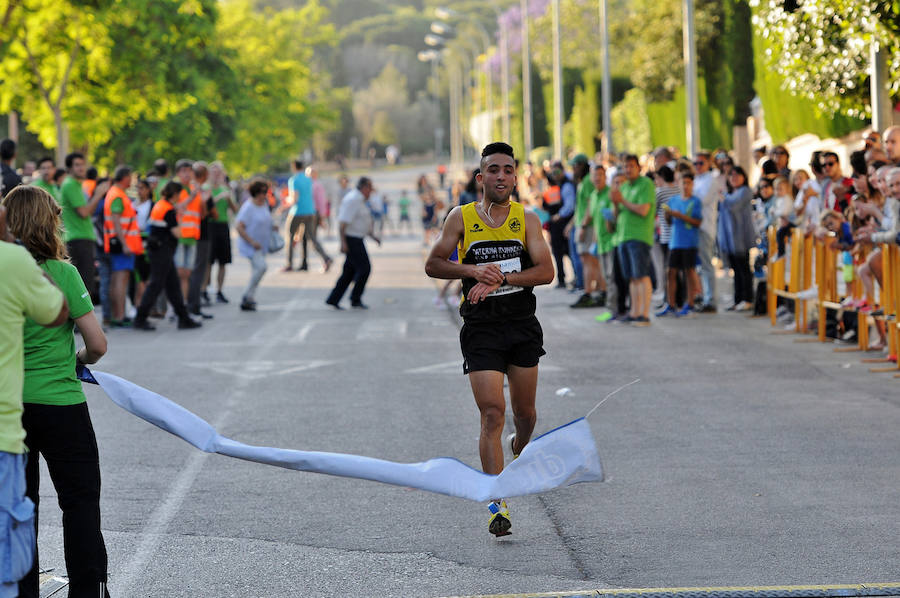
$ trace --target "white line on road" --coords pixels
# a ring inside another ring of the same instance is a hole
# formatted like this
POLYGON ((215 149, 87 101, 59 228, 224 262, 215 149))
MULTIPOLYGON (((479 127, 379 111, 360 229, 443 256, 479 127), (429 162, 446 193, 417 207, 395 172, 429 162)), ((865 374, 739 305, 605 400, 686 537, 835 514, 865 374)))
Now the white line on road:
POLYGON ((356 340, 396 340, 405 338, 407 333, 408 323, 405 319, 387 318, 377 318, 379 319, 366 320, 361 326, 356 336, 356 340))

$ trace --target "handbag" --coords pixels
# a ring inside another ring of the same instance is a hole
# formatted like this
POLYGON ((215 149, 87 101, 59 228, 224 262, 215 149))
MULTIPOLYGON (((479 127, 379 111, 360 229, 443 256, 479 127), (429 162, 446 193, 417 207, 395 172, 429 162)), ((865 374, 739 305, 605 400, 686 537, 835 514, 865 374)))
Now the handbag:
POLYGON ((268 245, 268 253, 275 253, 279 251, 284 248, 285 242, 282 236, 279 231, 273 229, 270 234, 268 245))

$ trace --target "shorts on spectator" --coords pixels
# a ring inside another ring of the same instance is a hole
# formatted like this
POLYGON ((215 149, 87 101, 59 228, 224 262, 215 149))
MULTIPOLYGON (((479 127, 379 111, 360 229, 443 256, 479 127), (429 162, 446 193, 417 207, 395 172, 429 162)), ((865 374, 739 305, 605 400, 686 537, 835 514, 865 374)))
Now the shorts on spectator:
POLYGON ((222 265, 229 264, 232 262, 232 252, 229 223, 221 222, 212 223, 211 234, 211 246, 209 262, 213 264, 217 262, 222 265))
POLYGON ((622 243, 617 249, 622 266, 623 276, 628 280, 640 279, 651 275, 651 249, 649 245, 643 242, 635 240, 629 240, 622 243))
POLYGON ((580 234, 574 227, 571 233, 576 235, 576 251, 579 255, 586 254, 593 254, 592 247, 595 243, 595 232, 593 226, 588 226, 585 230, 584 243, 578 240, 580 234))
POLYGON ((111 271, 113 272, 129 270, 134 270, 135 256, 131 254, 110 254, 111 271))
POLYGON ((668 264, 668 268, 679 270, 687 270, 696 267, 697 264, 698 248, 676 248, 670 250, 668 264))
POLYGON ((196 255, 196 245, 190 245, 182 243, 179 243, 174 254, 174 259, 176 268, 192 270, 194 268, 196 255))
POLYGON ((506 373, 510 365, 525 368, 537 366, 541 356, 545 355, 542 329, 536 317, 526 319, 494 323, 465 323, 460 331, 460 344, 464 359, 463 370, 465 374, 477 371, 491 370, 506 373))

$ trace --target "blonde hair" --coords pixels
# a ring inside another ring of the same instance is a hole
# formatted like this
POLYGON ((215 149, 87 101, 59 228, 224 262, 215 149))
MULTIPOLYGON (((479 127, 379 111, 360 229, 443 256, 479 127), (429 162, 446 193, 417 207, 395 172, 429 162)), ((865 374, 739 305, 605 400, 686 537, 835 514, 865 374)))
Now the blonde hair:
POLYGON ((843 216, 838 212, 834 210, 830 209, 826 209, 820 214, 819 219, 819 223, 824 226, 825 222, 830 218, 834 218, 839 221, 843 221, 843 216))
POLYGON ((38 187, 27 185, 20 185, 9 192, 1 202, 7 209, 7 219, 10 232, 20 240, 36 261, 41 262, 48 260, 64 260, 68 257, 61 233, 60 207, 49 193, 38 187))

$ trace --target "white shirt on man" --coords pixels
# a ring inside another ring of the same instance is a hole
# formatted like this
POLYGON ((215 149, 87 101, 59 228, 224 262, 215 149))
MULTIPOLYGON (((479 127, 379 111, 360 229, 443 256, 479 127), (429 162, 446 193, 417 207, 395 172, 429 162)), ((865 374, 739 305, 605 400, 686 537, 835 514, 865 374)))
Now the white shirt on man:
POLYGON ((352 237, 363 238, 371 233, 373 229, 373 219, 370 207, 362 193, 358 189, 354 189, 348 193, 341 202, 338 217, 338 222, 346 224, 345 235, 352 237))

